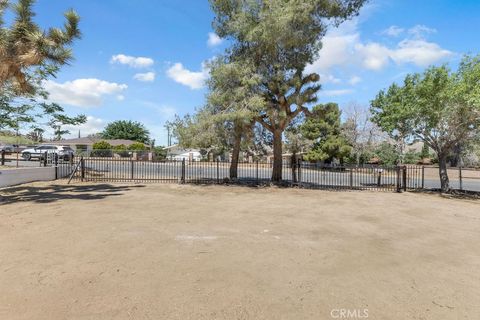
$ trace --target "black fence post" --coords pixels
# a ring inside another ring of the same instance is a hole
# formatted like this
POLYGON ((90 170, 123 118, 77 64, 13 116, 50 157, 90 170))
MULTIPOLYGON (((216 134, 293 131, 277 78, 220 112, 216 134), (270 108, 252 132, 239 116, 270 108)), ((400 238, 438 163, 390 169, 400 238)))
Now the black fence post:
POLYGON ((403 191, 407 192, 407 167, 405 166, 403 166, 403 191))
POLYGON ((353 165, 350 169, 349 178, 349 183, 350 189, 353 189, 353 172, 354 168, 353 165))
POLYGON ((54 160, 55 174, 55 180, 59 179, 58 178, 58 156, 55 152, 54 156, 54 160))
POLYGON ((298 182, 299 184, 302 183, 302 160, 300 159, 297 160, 298 168, 298 182))
POLYGON ((295 154, 291 156, 291 161, 292 181, 293 183, 297 183, 298 182, 297 171, 297 161, 296 156, 295 154))
POLYGON ((181 176, 181 183, 184 184, 185 182, 185 158, 183 158, 182 161, 181 176))
POLYGON ((5 165, 5 150, 2 150, 1 153, 1 165, 5 165))
POLYGON ((81 166, 81 181, 83 182, 85 178, 85 162, 83 156, 82 156, 80 160, 81 166))
POLYGON ((425 166, 422 166, 422 189, 425 189, 425 166))
POLYGON ((134 180, 134 161, 133 159, 129 161, 131 161, 131 180, 134 180))
POLYGON ((459 185, 460 191, 463 191, 463 183, 462 168, 463 167, 459 166, 459 185))
POLYGON ((381 187, 381 181, 382 173, 382 169, 378 169, 377 174, 377 187, 381 187))
POLYGON ((47 165, 47 157, 48 155, 46 151, 44 154, 43 161, 44 167, 48 166, 47 165))
POLYGON ((219 177, 219 161, 217 157, 216 164, 216 176, 217 184, 221 183, 220 182, 219 177))
POLYGON ((396 189, 397 189, 396 191, 400 193, 401 191, 401 167, 397 165, 396 169, 397 173, 397 178, 396 185, 397 183, 396 189))

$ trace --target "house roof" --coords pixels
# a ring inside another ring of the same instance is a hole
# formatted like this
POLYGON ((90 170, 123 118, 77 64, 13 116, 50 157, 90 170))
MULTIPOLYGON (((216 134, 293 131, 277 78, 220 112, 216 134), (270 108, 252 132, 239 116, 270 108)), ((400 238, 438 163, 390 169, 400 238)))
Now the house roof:
MULTIPOLYGON (((138 143, 135 141, 124 139, 111 139, 113 140, 106 139, 92 138, 88 137, 84 137, 82 138, 67 139, 61 140, 53 141, 42 143, 44 145, 51 145, 49 144, 56 145, 92 145, 97 142, 101 141, 105 141, 109 143, 110 145, 115 146, 123 145, 128 146, 134 143, 138 143)), ((147 146, 149 145, 145 144, 143 145, 147 146)))

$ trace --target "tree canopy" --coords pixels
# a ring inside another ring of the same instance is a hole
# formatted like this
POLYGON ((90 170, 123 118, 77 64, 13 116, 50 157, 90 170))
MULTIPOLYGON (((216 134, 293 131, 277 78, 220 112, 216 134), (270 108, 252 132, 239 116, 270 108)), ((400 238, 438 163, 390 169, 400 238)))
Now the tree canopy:
POLYGON ((447 157, 459 146, 466 144, 478 134, 480 126, 480 57, 465 56, 462 60, 457 71, 453 72, 445 65, 438 67, 430 67, 421 74, 413 74, 406 76, 403 85, 392 84, 387 90, 382 90, 371 103, 372 120, 392 136, 403 135, 407 137, 420 139, 436 152, 439 161, 441 186, 443 191, 449 191, 449 181, 446 168, 447 157))
POLYGON ((341 111, 336 103, 328 103, 314 106, 311 112, 307 116, 305 121, 300 127, 301 132, 305 137, 313 142, 313 147, 305 154, 304 159, 308 161, 324 161, 331 162, 336 159, 341 161, 351 153, 352 148, 348 143, 342 132, 341 123, 341 111))
POLYGON ((107 139, 125 139, 143 143, 148 144, 150 143, 150 134, 144 125, 139 122, 128 120, 118 120, 108 124, 104 129, 101 134, 102 138, 107 139))
POLYGON ((385 141, 386 135, 376 124, 371 121, 371 115, 368 109, 353 102, 346 109, 345 113, 346 117, 345 121, 342 125, 342 131, 348 142, 351 146, 352 150, 349 161, 358 165, 368 162, 373 156, 373 152, 378 144, 382 141, 385 141))
POLYGON ((259 94, 259 89, 260 79, 251 65, 243 63, 240 61, 229 61, 228 56, 215 59, 210 65, 209 93, 207 99, 212 115, 209 119, 214 122, 214 126, 225 129, 225 136, 229 137, 228 142, 232 151, 231 155, 230 178, 233 179, 237 178, 237 170, 240 153, 242 146, 242 139, 245 145, 252 136, 256 116, 263 107, 264 103, 263 97, 259 94))
POLYGON ((239 156, 241 149, 249 144, 254 133, 255 117, 264 104, 263 97, 258 94, 259 79, 251 65, 244 64, 239 61, 230 61, 228 56, 220 56, 209 62, 210 77, 207 83, 209 90, 206 104, 193 115, 187 115, 182 118, 178 117, 167 125, 171 127, 175 136, 182 147, 201 149, 212 155, 220 155, 231 149, 232 158, 230 170, 230 178, 236 178, 239 156))
POLYGON ((19 0, 14 4, 6 0, 0 0, 0 128, 12 129, 17 130, 27 125, 31 126, 37 136, 43 134, 43 127, 47 126, 52 128, 57 139, 70 131, 61 128, 66 125, 76 125, 86 122, 85 115, 67 116, 62 106, 48 101, 48 93, 43 88, 43 82, 50 76, 54 76, 61 66, 69 62, 72 58, 72 51, 70 47, 74 40, 80 37, 80 32, 78 27, 79 17, 72 9, 65 14, 66 21, 63 29, 51 28, 43 31, 33 20, 35 14, 33 10, 34 0, 19 0), (10 25, 6 25, 4 19, 5 12, 11 7, 13 13, 13 21, 10 25))
POLYGON ((232 45, 228 51, 230 61, 239 61, 243 64, 252 66, 260 80, 259 91, 265 102, 264 106, 254 119, 273 134, 274 164, 273 162, 272 181, 279 181, 282 177, 282 146, 283 132, 295 117, 308 110, 308 104, 316 102, 316 93, 321 88, 318 84, 319 76, 315 74, 304 74, 304 68, 316 58, 321 47, 321 39, 331 24, 337 24, 356 14, 365 1, 361 0, 265 0, 261 1, 241 0, 210 0, 215 16, 213 25, 217 35, 232 40, 232 45))
POLYGON ((45 78, 46 74, 30 71, 30 93, 24 93, 20 97, 13 86, 9 85, 4 86, 0 93, 0 129, 9 129, 18 130, 28 126, 35 131, 44 130, 43 127, 49 127, 53 129, 56 138, 60 139, 62 135, 69 133, 69 131, 62 128, 62 126, 69 125, 76 125, 86 122, 86 115, 67 116, 63 107, 56 103, 52 103, 48 101, 49 94, 42 87, 42 82, 45 78))
POLYGON ((80 17, 72 10, 66 12, 65 17, 66 21, 62 29, 53 27, 43 31, 33 20, 35 14, 33 11, 34 0, 18 0, 18 3, 12 4, 6 0, 0 0, 0 88, 10 82, 14 86, 17 92, 22 93, 32 92, 31 78, 29 77, 32 67, 36 67, 49 66, 49 68, 44 68, 43 71, 55 71, 58 67, 67 63, 72 59, 73 55, 70 47, 74 40, 80 37, 80 31, 78 27, 80 17), (5 24, 4 17, 5 12, 8 8, 12 9, 14 16, 13 23, 8 26, 5 24))

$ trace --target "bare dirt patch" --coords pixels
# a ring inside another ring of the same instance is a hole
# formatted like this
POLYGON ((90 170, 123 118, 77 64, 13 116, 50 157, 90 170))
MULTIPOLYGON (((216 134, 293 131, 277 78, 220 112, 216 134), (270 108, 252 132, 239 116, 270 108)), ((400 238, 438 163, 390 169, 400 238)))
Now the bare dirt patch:
POLYGON ((339 309, 346 309, 363 316, 368 309, 368 319, 477 319, 480 312, 480 202, 443 198, 437 195, 360 192, 326 192, 311 190, 208 186, 78 184, 74 185, 35 183, 24 186, 0 190, 0 319, 335 319, 339 309))

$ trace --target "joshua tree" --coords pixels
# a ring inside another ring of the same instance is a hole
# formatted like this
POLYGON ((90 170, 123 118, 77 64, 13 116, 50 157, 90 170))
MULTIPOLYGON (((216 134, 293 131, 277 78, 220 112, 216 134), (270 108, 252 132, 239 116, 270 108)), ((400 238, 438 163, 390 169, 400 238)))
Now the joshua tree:
POLYGON ((0 0, 0 88, 2 88, 8 83, 12 83, 19 93, 29 93, 33 90, 29 76, 28 69, 34 67, 44 67, 48 65, 50 68, 42 68, 43 72, 55 72, 57 68, 69 62, 72 58, 72 51, 70 46, 75 39, 80 37, 80 32, 78 27, 79 17, 73 10, 67 11, 65 14, 66 22, 63 29, 57 28, 50 28, 47 30, 43 30, 32 20, 35 15, 32 9, 35 0, 20 0, 15 4, 11 4, 6 0, 0 0), (3 17, 5 12, 10 7, 14 13, 14 19, 12 25, 6 26, 3 17))

